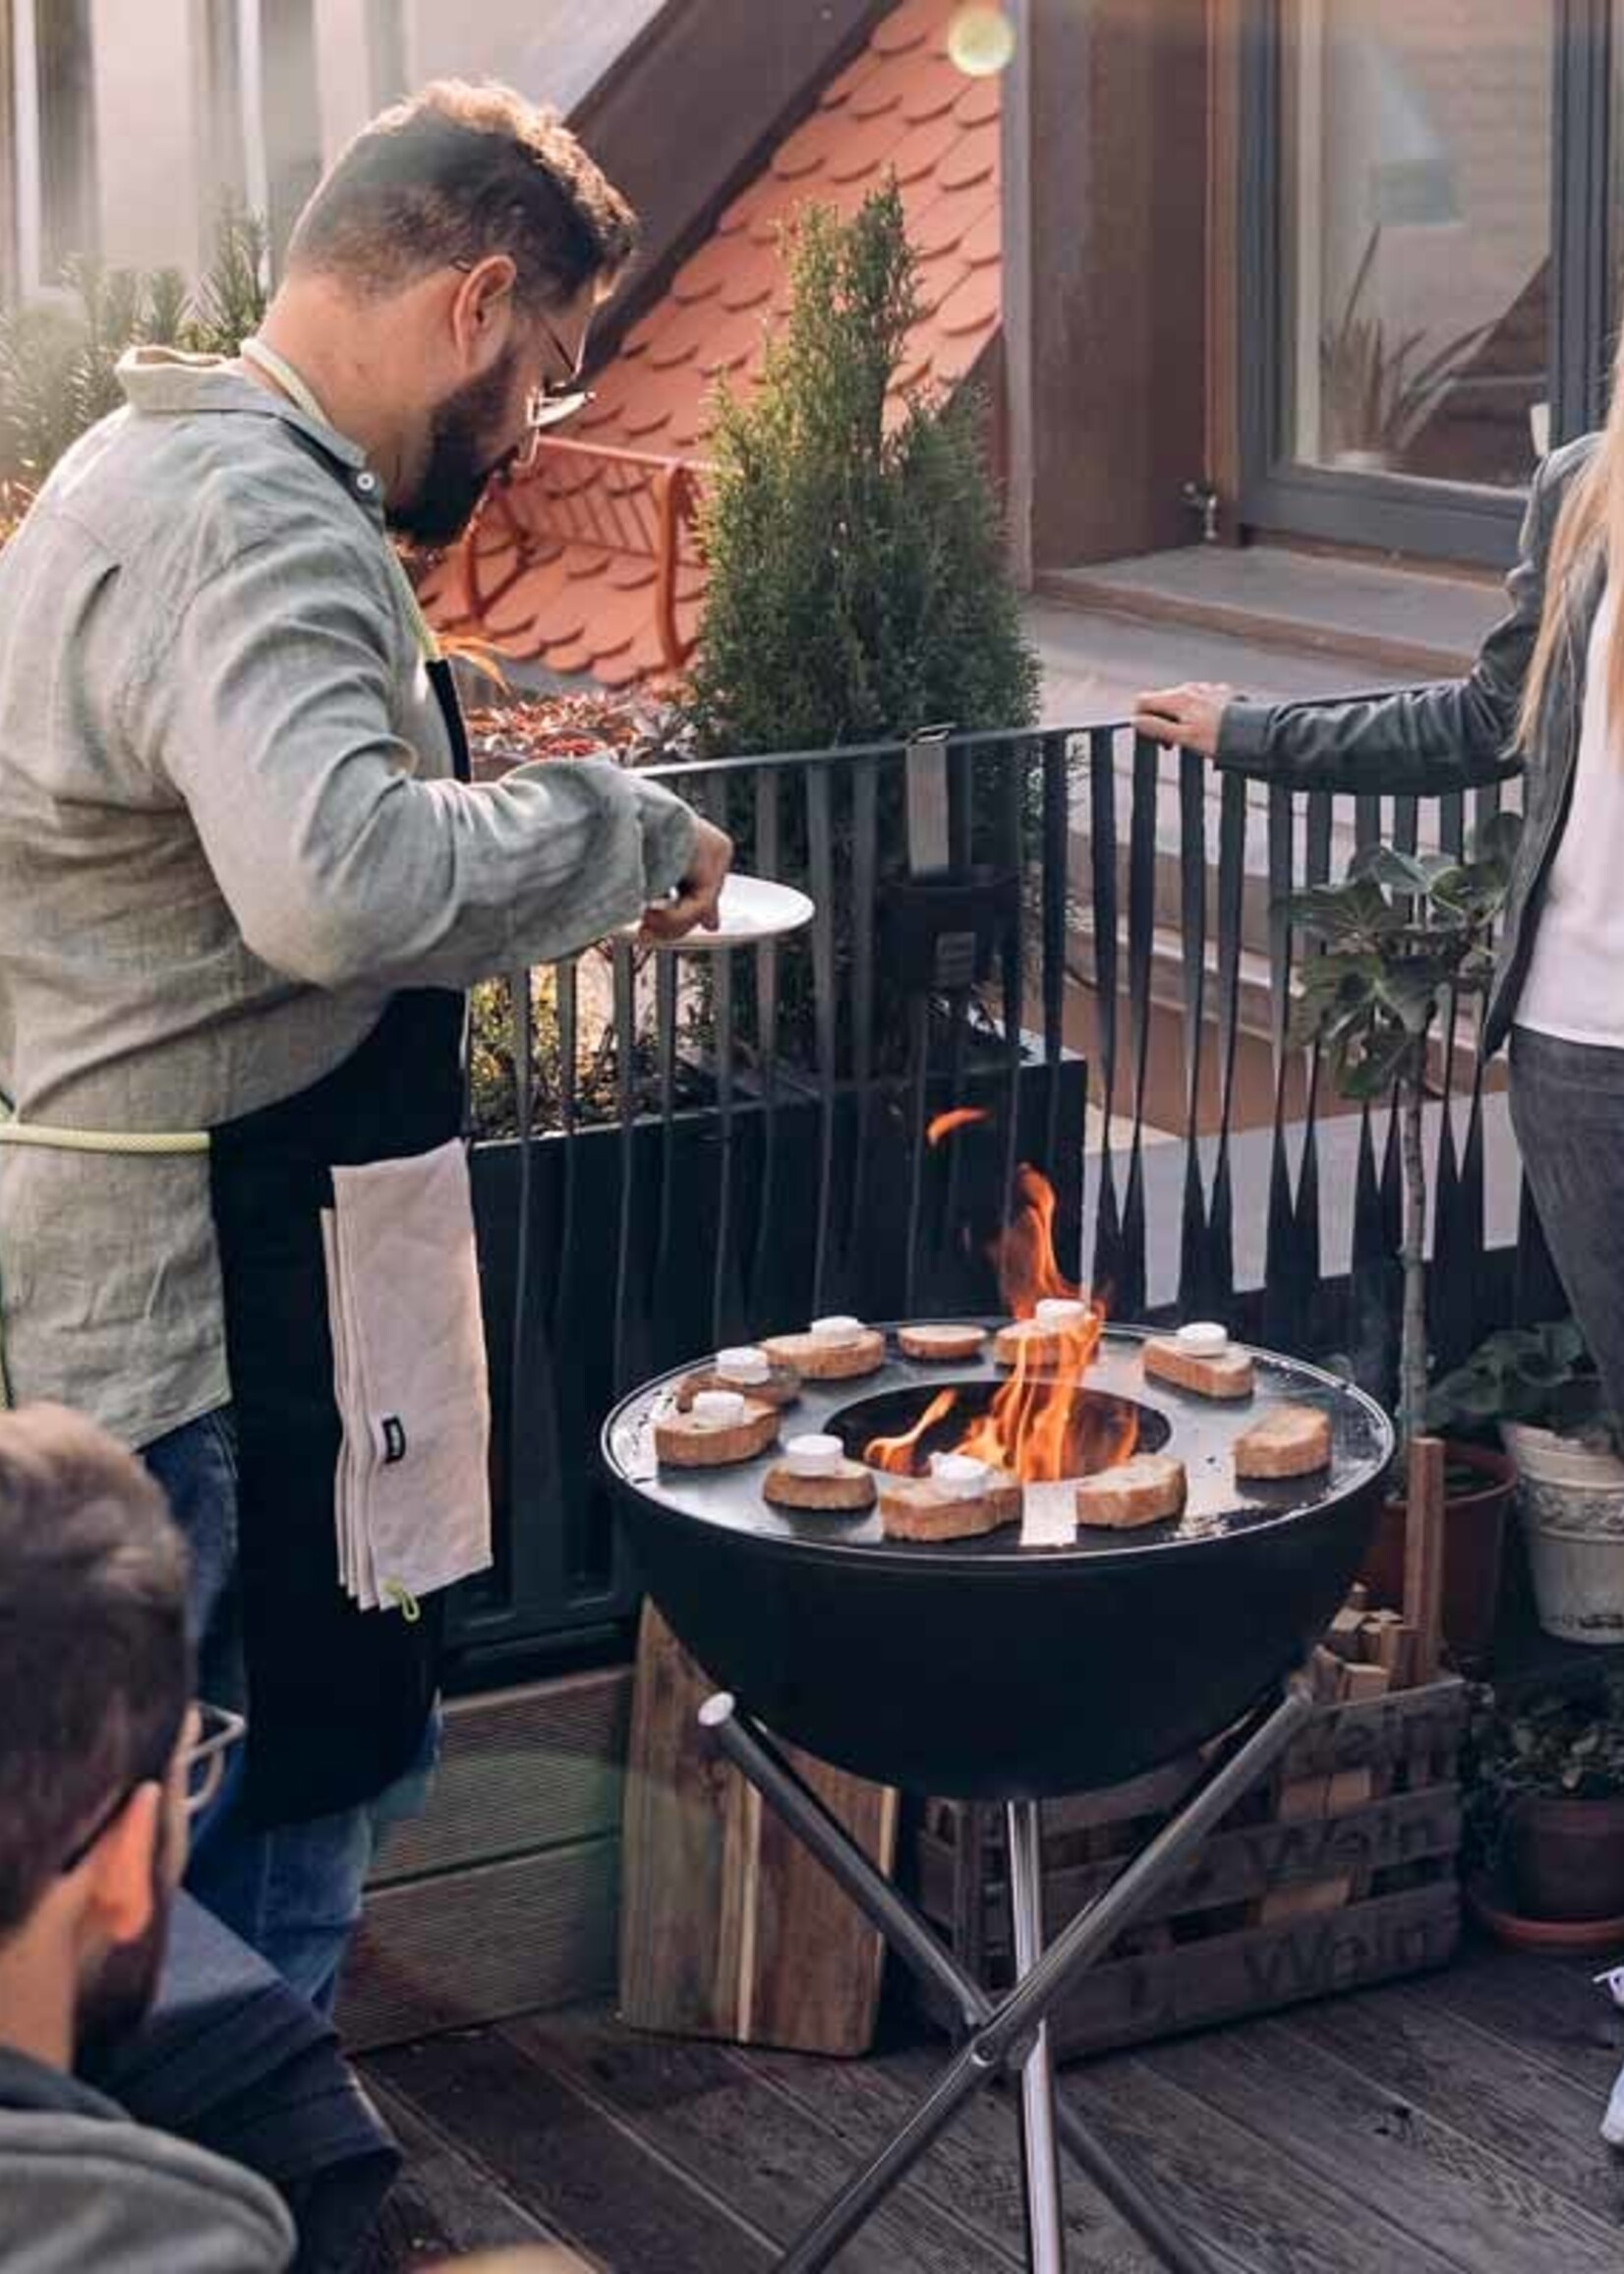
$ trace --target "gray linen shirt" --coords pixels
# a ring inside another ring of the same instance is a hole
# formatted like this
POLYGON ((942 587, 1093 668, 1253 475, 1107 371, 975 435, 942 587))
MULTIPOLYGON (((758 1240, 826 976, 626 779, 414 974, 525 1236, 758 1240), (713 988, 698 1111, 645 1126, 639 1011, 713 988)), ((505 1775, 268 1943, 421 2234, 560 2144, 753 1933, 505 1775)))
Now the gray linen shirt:
MULTIPOLYGON (((69 451, 0 558, 0 1091, 25 1121, 122 1132, 201 1129, 295 1093, 333 1069, 366 1038, 393 988, 421 983, 459 988, 501 968, 566 957, 627 921, 679 881, 692 851, 693 816, 668 792, 603 760, 520 767, 496 786, 461 787, 412 628, 386 561, 379 487, 355 444, 223 363, 140 349, 120 367, 128 403, 69 451)), ((0 1327, 12 1394, 74 1404, 137 1446, 220 1404, 230 1395, 205 1161, 201 1156, 125 1158, 0 1146, 0 1327)))

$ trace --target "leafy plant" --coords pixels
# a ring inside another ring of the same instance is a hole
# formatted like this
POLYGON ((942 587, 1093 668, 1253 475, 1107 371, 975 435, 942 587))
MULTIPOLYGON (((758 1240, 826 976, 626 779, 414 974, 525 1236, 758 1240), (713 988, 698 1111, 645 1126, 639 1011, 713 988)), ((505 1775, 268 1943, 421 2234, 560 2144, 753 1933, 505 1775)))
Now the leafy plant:
POLYGON ((243 339, 257 331, 266 307, 265 281, 268 271, 268 233, 264 219, 227 199, 219 211, 212 260, 195 294, 179 333, 179 343, 190 352, 235 356, 243 339))
POLYGON ((1515 1803, 1526 1796, 1595 1801, 1624 1796, 1624 1671, 1608 1669, 1501 1700, 1487 1687, 1478 1693, 1464 1768, 1468 1858, 1473 1862, 1490 1868, 1499 1855, 1508 1817, 1515 1803))
POLYGON ((915 259, 896 182, 872 194, 847 224, 822 206, 806 211, 790 240, 790 307, 781 335, 770 344, 759 387, 747 402, 721 389, 713 453, 718 467, 701 515, 709 593, 686 705, 703 750, 744 752, 806 748, 895 737, 943 718, 965 729, 1025 725, 1037 716, 1038 663, 1023 635, 982 447, 981 406, 972 392, 946 399, 897 386, 918 311, 915 259))
MULTIPOLYGON (((803 214, 789 242, 790 307, 748 402, 721 390, 701 532, 708 572, 707 602, 682 711, 699 754, 770 752, 899 739, 943 720, 964 731, 1024 727, 1037 717, 1040 669, 1022 630, 984 448, 983 406, 972 389, 952 396, 900 383, 918 312, 916 265, 896 182, 871 194, 849 222, 819 206, 803 214)), ((817 1030, 809 957, 795 949, 784 957, 779 1048, 791 1057, 812 1055, 817 1030)), ((1008 817, 1007 768, 1028 764, 1015 749, 977 770, 969 794, 972 836, 983 845, 1008 817)), ((877 1064, 896 1065, 904 1053, 910 1016, 884 958, 876 974, 873 1032, 877 1064)), ((879 885, 902 868, 905 839, 900 769, 887 769, 878 786, 879 885)), ((807 817, 786 804, 779 852, 780 874, 807 882, 807 817)), ((720 814, 748 847, 755 818, 750 787, 734 783, 720 814)), ((852 824, 839 808, 833 826, 836 870, 849 872, 852 824)), ((847 1048, 846 988, 838 983, 838 1051, 847 1048)), ((740 1005, 740 1027, 750 1028, 755 1005, 740 1005)), ((850 948, 842 936, 836 959, 843 969, 850 948)))
POLYGON ((1392 340, 1380 317, 1366 313, 1363 304, 1380 241, 1380 226, 1373 228, 1340 315, 1322 329, 1319 347, 1319 372, 1326 453, 1360 450, 1397 456, 1406 448, 1492 326, 1483 324, 1458 334, 1428 355, 1422 355, 1427 332, 1417 328, 1392 340))
POLYGON ((1576 1322, 1567 1319, 1529 1329, 1506 1329, 1489 1336, 1462 1367, 1434 1386, 1427 1401, 1427 1427, 1435 1431, 1468 1436, 1506 1422, 1528 1425, 1612 1450, 1620 1443, 1619 1423, 1606 1409, 1604 1393, 1576 1322))
POLYGON ((87 256, 74 256, 65 264, 60 278, 73 303, 41 302, 0 312, 0 480, 36 489, 75 440, 123 402, 115 367, 132 344, 178 346, 195 353, 232 354, 264 313, 264 229, 256 218, 228 205, 222 213, 212 266, 190 301, 184 278, 173 268, 148 272, 109 269, 87 256))
POLYGON ((1400 1424, 1406 1441, 1424 1426, 1429 1370, 1425 1315, 1425 1239, 1427 1189, 1423 1135, 1433 1030, 1440 1009, 1451 996, 1484 992, 1493 969, 1493 931, 1504 904, 1521 831, 1520 816, 1502 813, 1476 834, 1468 856, 1411 854, 1376 845, 1357 854, 1343 882, 1300 892, 1288 904, 1293 922, 1323 946, 1305 964, 1291 1032, 1298 1043, 1318 1042, 1340 1090, 1351 1099, 1373 1102, 1393 1095, 1400 1113, 1405 1201, 1401 1250, 1404 1277, 1400 1424))

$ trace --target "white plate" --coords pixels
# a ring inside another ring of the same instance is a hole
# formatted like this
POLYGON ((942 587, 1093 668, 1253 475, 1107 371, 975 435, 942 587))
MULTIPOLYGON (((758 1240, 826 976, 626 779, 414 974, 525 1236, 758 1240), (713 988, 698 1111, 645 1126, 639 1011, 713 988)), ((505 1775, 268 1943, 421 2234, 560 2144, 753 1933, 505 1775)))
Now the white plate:
POLYGON ((797 889, 770 880, 731 872, 724 884, 719 904, 720 925, 716 931, 697 928, 675 941, 655 944, 681 953, 718 950, 768 941, 798 931, 811 922, 815 911, 813 902, 797 889))

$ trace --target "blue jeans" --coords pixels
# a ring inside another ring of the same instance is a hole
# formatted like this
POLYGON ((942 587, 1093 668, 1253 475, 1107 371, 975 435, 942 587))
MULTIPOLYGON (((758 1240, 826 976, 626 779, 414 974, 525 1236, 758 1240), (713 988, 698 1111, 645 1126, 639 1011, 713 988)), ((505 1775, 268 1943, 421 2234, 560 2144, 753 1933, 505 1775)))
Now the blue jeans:
POLYGON ((1567 1041, 1518 1026, 1511 1037, 1510 1108, 1521 1157, 1552 1259, 1612 1409, 1624 1416, 1624 1050, 1567 1041))
MULTIPOLYGON (((372 1802, 305 1822, 264 1830, 246 1823, 242 1802, 242 1753, 236 1748, 218 1795, 195 1826, 186 1884, 193 1896, 274 1965, 289 1983, 324 2012, 330 2010, 348 1941, 361 1914, 364 1882, 386 1826, 420 1812, 433 1773, 438 1727, 432 1725, 415 1768, 372 1802)), ((198 1657, 198 1693, 203 1700, 241 1712, 247 1709, 237 1545, 237 1447, 231 1411, 223 1407, 145 1446, 142 1458, 164 1489, 191 1553, 190 1621, 198 1657)))

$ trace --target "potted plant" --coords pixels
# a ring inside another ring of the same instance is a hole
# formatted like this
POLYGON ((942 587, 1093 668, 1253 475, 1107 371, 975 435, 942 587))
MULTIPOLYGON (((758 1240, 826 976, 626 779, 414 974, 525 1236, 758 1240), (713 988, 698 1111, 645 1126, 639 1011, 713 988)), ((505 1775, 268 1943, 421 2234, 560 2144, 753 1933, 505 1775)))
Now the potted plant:
POLYGON ((1340 314, 1322 328, 1319 345, 1322 448, 1329 463, 1353 470, 1382 471, 1397 462, 1492 326, 1482 324, 1457 335, 1424 357, 1425 330, 1417 329, 1392 338, 1380 317, 1366 313, 1363 304, 1380 241, 1380 226, 1373 228, 1340 314))
MULTIPOLYGON (((720 387, 699 531, 707 566, 706 602, 682 708, 700 757, 895 742, 940 721, 963 732, 1030 727, 1039 716, 1040 674, 1010 571, 1001 505, 987 460, 985 400, 973 385, 947 391, 907 375, 919 334, 918 257, 909 241, 901 195, 895 181, 870 194, 849 221, 816 204, 799 215, 788 242, 790 304, 748 399, 720 387)), ((886 767, 878 783, 876 903, 888 927, 875 975, 874 1045, 887 1072, 903 1072, 916 990, 903 944, 923 910, 905 910, 905 802, 901 769, 886 767)), ((1024 822, 1035 822, 1035 744, 1015 745, 967 773, 967 867, 944 888, 964 894, 981 918, 969 925, 983 943, 1009 901, 1008 769, 1021 767, 1024 822)), ((790 960, 781 1048, 810 1065, 817 1049, 809 965, 790 960)), ((786 880, 807 883, 809 816, 797 798, 784 808, 778 860, 786 880)), ((742 836, 751 826, 750 795, 740 788, 727 815, 742 836)), ((834 951, 841 971, 851 951, 843 928, 834 951)), ((837 848, 851 825, 836 815, 837 848)))
POLYGON ((1608 1946, 1624 1935, 1624 1671, 1610 1670, 1506 1697, 1484 1690, 1479 1698, 1466 1763, 1466 1849, 1479 1913, 1504 1939, 1551 1947, 1608 1946))
POLYGON ((1618 1419, 1611 1413, 1576 1323, 1568 1319, 1534 1328, 1505 1330, 1488 1338, 1462 1368, 1435 1386, 1430 1407, 1430 1427, 1459 1431, 1495 1425, 1518 1473, 1517 1496, 1540 1625, 1552 1634, 1580 1643, 1614 1644, 1624 1640, 1624 1472, 1618 1419))
MULTIPOLYGON (((1492 935, 1504 902, 1521 828, 1520 816, 1502 813, 1478 832, 1466 856, 1409 853, 1378 845, 1358 852, 1342 882, 1311 888, 1290 901, 1291 920, 1320 946, 1305 966, 1291 1030, 1296 1041, 1320 1046, 1341 1093, 1368 1105, 1391 1099, 1400 1121, 1404 1198, 1401 1252, 1403 1286, 1399 1414, 1401 1449, 1406 1452, 1426 1427, 1431 1367, 1426 1320, 1427 1178, 1424 1114, 1432 1083, 1432 1048, 1442 1009, 1452 996, 1482 994, 1492 971, 1492 935)), ((1445 1513, 1443 1629, 1458 1662, 1468 1667, 1486 1657, 1496 1612, 1505 1516, 1515 1478, 1509 1459, 1479 1447, 1452 1447, 1445 1513)), ((1379 1600, 1394 1601, 1402 1589, 1407 1499, 1397 1496, 1384 1511, 1364 1573, 1379 1600)))

